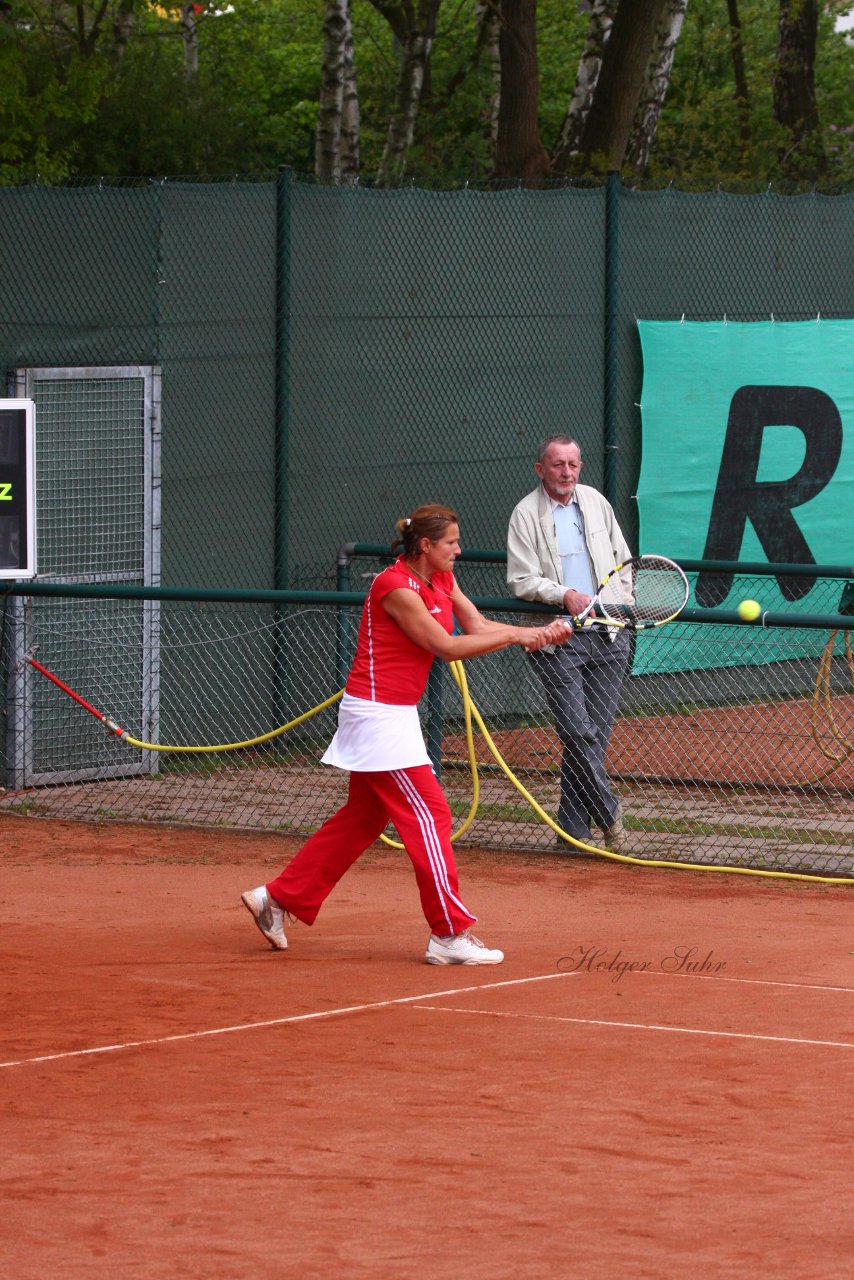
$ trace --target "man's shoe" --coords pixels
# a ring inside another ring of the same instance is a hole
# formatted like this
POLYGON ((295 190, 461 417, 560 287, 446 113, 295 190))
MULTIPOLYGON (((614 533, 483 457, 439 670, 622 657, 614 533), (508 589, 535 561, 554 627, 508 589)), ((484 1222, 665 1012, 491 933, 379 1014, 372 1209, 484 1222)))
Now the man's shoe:
MULTIPOLYGON (((561 835, 555 834, 554 839, 554 846, 557 851, 568 856, 583 857, 591 857, 595 855, 589 853, 561 835)), ((577 835, 567 832, 574 839, 587 846, 596 848, 596 839, 589 833, 582 835, 577 835)))
POLYGON ((622 813, 618 811, 618 813, 614 820, 610 825, 603 827, 603 835, 606 849, 619 853, 625 848, 625 837, 622 813))
POLYGON ((501 963, 504 958, 503 952, 497 949, 489 949, 477 938, 467 930, 460 934, 441 937, 431 934, 425 955, 425 960, 427 964, 444 965, 458 964, 469 965, 489 965, 501 963))
POLYGON ((241 896, 241 900, 252 915, 258 928, 268 940, 273 948, 282 950, 287 949, 288 944, 284 931, 284 909, 273 900, 267 890, 264 885, 245 892, 241 896))

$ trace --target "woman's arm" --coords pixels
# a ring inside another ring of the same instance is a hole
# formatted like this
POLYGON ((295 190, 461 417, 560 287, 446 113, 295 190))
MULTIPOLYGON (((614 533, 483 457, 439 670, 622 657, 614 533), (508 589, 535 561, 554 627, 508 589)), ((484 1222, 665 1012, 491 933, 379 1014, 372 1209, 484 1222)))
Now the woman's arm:
POLYGON ((462 592, 456 580, 451 595, 454 616, 463 632, 467 635, 482 634, 502 625, 484 617, 469 598, 462 592))
MULTIPOLYGON (((468 635, 482 634, 505 625, 486 618, 460 589, 456 580, 451 595, 454 615, 461 629, 468 635)), ((544 619, 542 627, 528 627, 527 630, 532 630, 538 635, 547 625, 544 619)), ((550 619, 549 627, 556 621, 571 624, 568 619, 550 619)), ((557 641, 550 641, 546 643, 562 643, 563 637, 561 632, 561 639, 557 641)), ((517 626, 510 624, 514 632, 520 630, 517 626)))
MULTIPOLYGON (((562 644, 571 634, 571 630, 563 619, 540 628, 525 627, 491 622, 481 616, 472 603, 459 592, 464 618, 457 615, 464 629, 467 621, 477 628, 470 634, 451 636, 429 613, 417 593, 404 588, 399 588, 390 592, 383 600, 382 605, 408 638, 416 644, 446 661, 463 660, 517 645, 530 652, 551 645, 562 644)), ((452 597, 456 613, 458 606, 455 594, 460 590, 456 587, 452 597)))

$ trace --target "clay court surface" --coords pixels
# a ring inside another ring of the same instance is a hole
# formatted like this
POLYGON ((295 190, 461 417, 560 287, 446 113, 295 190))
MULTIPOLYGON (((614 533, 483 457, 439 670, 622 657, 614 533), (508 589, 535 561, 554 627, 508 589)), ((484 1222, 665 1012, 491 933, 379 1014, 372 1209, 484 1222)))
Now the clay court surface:
POLYGON ((2 877, 2 1196, 0 1274, 22 1280, 87 1277, 405 1280, 453 1273, 473 1280, 765 1276, 836 1280, 850 1273, 854 1228, 851 1194, 852 1084, 854 1077, 854 900, 851 888, 711 873, 651 870, 555 854, 460 853, 461 882, 485 939, 508 953, 502 966, 438 968, 421 963, 426 934, 406 856, 377 846, 345 877, 313 929, 295 925, 287 954, 269 950, 239 900, 240 891, 271 877, 297 846, 281 837, 0 817, 2 877))

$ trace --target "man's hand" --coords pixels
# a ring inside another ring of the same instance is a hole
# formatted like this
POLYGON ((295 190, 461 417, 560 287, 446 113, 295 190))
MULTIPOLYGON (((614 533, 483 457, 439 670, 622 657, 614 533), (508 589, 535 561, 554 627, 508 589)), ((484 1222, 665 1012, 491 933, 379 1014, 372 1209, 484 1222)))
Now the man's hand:
POLYGON ((567 611, 572 618, 578 617, 590 603, 593 597, 582 592, 578 592, 570 588, 565 591, 564 598, 564 605, 567 611))

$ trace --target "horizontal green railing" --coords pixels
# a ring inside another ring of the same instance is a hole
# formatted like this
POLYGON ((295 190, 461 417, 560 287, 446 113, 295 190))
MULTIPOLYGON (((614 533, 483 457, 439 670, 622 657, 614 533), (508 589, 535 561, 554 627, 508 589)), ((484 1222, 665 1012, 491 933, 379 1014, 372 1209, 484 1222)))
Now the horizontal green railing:
MULTIPOLYGON (((366 593, 349 591, 310 591, 173 586, 145 586, 134 584, 96 583, 65 583, 36 581, 24 582, 14 581, 7 584, 0 594, 38 597, 95 598, 285 604, 322 604, 357 606, 363 605, 366 593)), ((835 630, 854 627, 854 615, 836 614, 804 614, 769 610, 753 623, 745 623, 736 611, 685 607, 679 618, 685 622, 835 630)), ((483 611, 554 615, 555 607, 508 597, 489 597, 471 596, 473 603, 483 611)))
MULTIPOLYGON (((703 571, 719 573, 738 573, 750 576, 802 576, 820 578, 854 579, 854 565, 844 565, 731 561, 686 559, 673 557, 685 572, 703 571)), ((399 553, 391 551, 387 544, 345 543, 339 553, 339 563, 342 556, 393 559, 399 553)), ((463 562, 506 563, 506 550, 464 549, 458 558, 463 562)))

